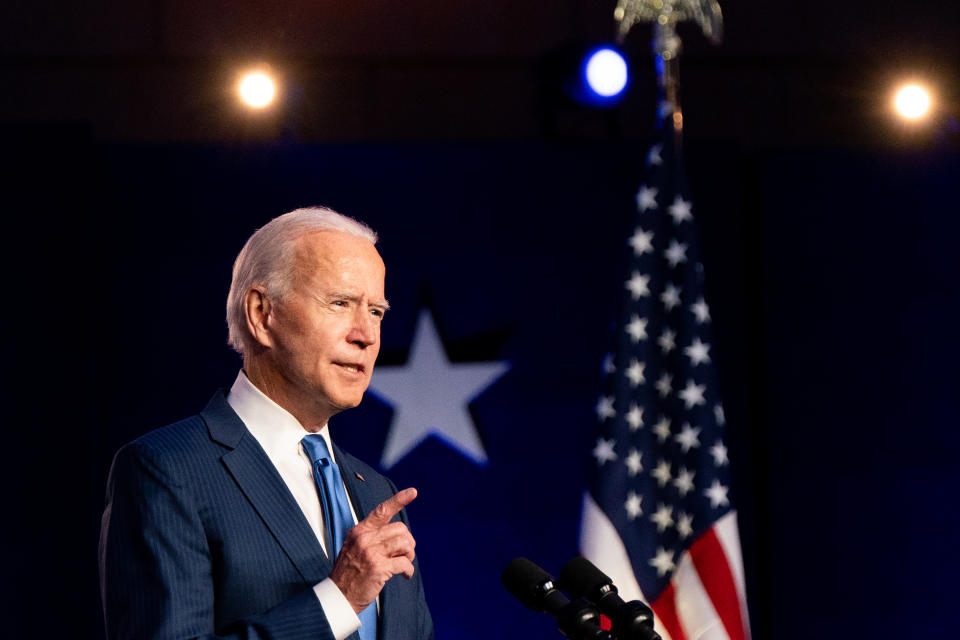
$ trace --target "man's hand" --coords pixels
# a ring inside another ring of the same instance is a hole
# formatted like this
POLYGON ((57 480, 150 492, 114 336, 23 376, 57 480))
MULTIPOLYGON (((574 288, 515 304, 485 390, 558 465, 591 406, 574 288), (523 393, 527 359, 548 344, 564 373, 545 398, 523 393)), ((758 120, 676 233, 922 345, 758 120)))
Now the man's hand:
POLYGON ((374 601, 387 581, 394 575, 401 574, 410 579, 414 574, 415 540, 403 522, 389 522, 404 507, 417 497, 417 489, 409 488, 399 492, 379 505, 364 519, 348 531, 346 538, 338 555, 330 577, 347 599, 358 614, 374 601))

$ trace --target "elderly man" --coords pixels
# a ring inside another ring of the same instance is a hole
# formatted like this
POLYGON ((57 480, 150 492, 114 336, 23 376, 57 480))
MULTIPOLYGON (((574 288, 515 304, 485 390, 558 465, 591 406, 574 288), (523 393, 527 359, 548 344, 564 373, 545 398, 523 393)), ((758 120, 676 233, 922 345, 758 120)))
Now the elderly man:
POLYGON ((398 492, 390 481, 331 442, 327 423, 334 414, 357 405, 368 385, 380 344, 380 325, 388 306, 384 293, 385 266, 374 246, 376 235, 363 224, 327 209, 300 209, 272 220, 249 239, 236 260, 227 306, 229 341, 243 356, 243 367, 229 392, 218 392, 200 414, 147 434, 119 450, 111 469, 100 541, 101 590, 108 638, 300 638, 382 640, 431 638, 433 633, 404 507, 417 496, 414 488, 398 492))

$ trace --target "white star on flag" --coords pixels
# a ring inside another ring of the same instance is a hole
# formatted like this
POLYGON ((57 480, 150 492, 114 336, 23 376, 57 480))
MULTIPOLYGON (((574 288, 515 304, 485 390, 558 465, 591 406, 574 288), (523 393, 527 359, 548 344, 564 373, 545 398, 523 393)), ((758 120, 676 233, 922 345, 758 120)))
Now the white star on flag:
POLYGON ((704 394, 706 390, 706 385, 696 385, 693 380, 689 380, 685 388, 678 393, 680 397, 684 402, 687 410, 705 403, 704 394))
POLYGON ((667 249, 665 250, 664 255, 671 267, 675 268, 678 264, 685 263, 687 260, 686 252, 688 248, 687 244, 681 243, 674 239, 672 239, 667 249))
POLYGON ((645 382, 644 371, 645 365, 636 358, 632 359, 628 368, 625 373, 630 382, 632 387, 635 387, 644 382, 645 382))
POLYGON ((682 466, 673 484, 677 489, 681 496, 685 496, 690 491, 694 490, 694 485, 693 480, 695 473, 682 466))
POLYGON ((658 206, 656 199, 658 193, 658 189, 654 187, 648 187, 644 185, 640 187, 636 197, 637 205, 640 212, 646 211, 649 209, 656 209, 658 206))
POLYGON ((655 386, 662 398, 666 398, 672 390, 672 376, 666 373, 663 373, 656 383, 655 386))
POLYGON ((657 511, 650 517, 650 520, 657 524, 657 528, 659 532, 662 532, 674 524, 672 516, 673 508, 662 503, 658 507, 657 511))
POLYGON ((631 292, 631 296, 634 300, 638 300, 641 297, 649 295, 649 286, 650 277, 634 271, 630 279, 625 283, 625 287, 631 292))
POLYGON ((670 433, 669 421, 660 420, 652 429, 656 436, 657 436, 658 442, 663 443, 670 437, 670 433))
POLYGON ((683 198, 678 195, 668 209, 669 214, 673 219, 675 224, 679 224, 685 221, 693 219, 692 212, 692 203, 683 199, 683 198))
POLYGON ((650 565, 656 568, 658 576, 663 576, 674 570, 675 566, 673 559, 672 553, 659 546, 655 557, 649 561, 650 565))
POLYGON ((680 444, 684 453, 688 453, 691 448, 698 448, 700 445, 699 438, 699 434, 701 430, 699 427, 693 427, 689 424, 684 424, 681 430, 681 433, 675 436, 675 441, 680 444))
POLYGON ((678 519, 676 528, 681 539, 684 539, 692 535, 693 531, 692 525, 693 517, 681 511, 678 515, 678 519))
POLYGON ((676 333, 669 329, 664 329, 657 341, 662 351, 667 354, 675 348, 676 333))
POLYGON ((672 466, 666 460, 660 460, 658 464, 650 474, 656 479, 657 479, 658 483, 661 488, 667 485, 672 478, 670 467, 672 466))
POLYGON ((630 431, 637 431, 643 424, 643 409, 635 403, 631 403, 630 408, 626 416, 626 420, 630 427, 630 431))
POLYGON ((668 283, 660 297, 660 298, 668 312, 681 304, 680 293, 681 293, 681 289, 672 283, 668 283))
POLYGON ((628 494, 625 504, 625 508, 627 512, 628 519, 633 520, 637 517, 643 514, 642 507, 642 497, 631 490, 628 494))
POLYGON ((381 458, 381 466, 387 470, 432 434, 479 465, 486 463, 488 458, 468 409, 470 403, 487 389, 510 368, 507 362, 484 362, 452 363, 448 360, 438 333, 429 312, 424 311, 420 314, 411 346, 408 362, 401 366, 378 366, 371 380, 371 391, 394 408, 393 418, 381 458))
POLYGON ((719 467, 728 463, 728 451, 722 441, 718 441, 709 451, 714 460, 714 464, 719 467))
POLYGON ((605 462, 611 462, 616 460, 617 456, 614 450, 614 440, 610 440, 600 437, 597 441, 592 453, 597 462, 598 466, 602 466, 605 462))
POLYGON ((642 461, 642 454, 632 447, 625 461, 630 476, 635 476, 643 470, 642 461))
POLYGON ((669 437, 671 433, 670 427, 672 422, 667 417, 661 417, 659 421, 656 423, 652 429, 657 436, 660 443, 665 442, 669 437))
POLYGON ((690 358, 691 366, 696 366, 705 363, 709 363, 711 360, 708 353, 711 345, 703 343, 699 337, 695 337, 692 344, 684 349, 685 354, 690 358))
POLYGON ((653 232, 644 232, 642 228, 637 227, 627 243, 633 248, 634 255, 639 256, 644 254, 653 252, 653 246, 652 241, 654 236, 653 232))
POLYGON ((616 412, 614 408, 614 398, 611 396, 601 396, 598 400, 595 410, 600 421, 603 421, 609 418, 612 418, 616 416, 616 412))
POLYGON ((690 307, 696 318, 698 324, 702 324, 710 321, 709 308, 704 299, 701 297, 690 307))
POLYGON ((703 493, 710 499, 712 507, 716 508, 721 506, 725 506, 729 504, 729 500, 727 496, 728 488, 722 485, 719 480, 714 480, 713 484, 703 493))
POLYGON ((636 343, 647 338, 646 327, 648 322, 646 318, 641 318, 635 314, 631 318, 631 319, 626 328, 627 332, 631 337, 632 342, 636 343))
POLYGON ((714 413, 716 422, 720 426, 725 426, 725 416, 723 407, 720 403, 714 406, 714 413))

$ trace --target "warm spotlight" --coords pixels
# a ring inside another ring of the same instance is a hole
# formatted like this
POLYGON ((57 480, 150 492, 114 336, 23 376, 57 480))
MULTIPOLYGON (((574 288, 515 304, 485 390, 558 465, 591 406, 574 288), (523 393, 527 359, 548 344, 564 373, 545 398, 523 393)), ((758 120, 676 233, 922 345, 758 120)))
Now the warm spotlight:
POLYGON ((248 106, 258 109, 263 108, 272 103, 276 94, 276 87, 273 79, 268 75, 262 71, 247 73, 241 80, 239 84, 239 92, 242 99, 248 106))
POLYGON ((899 115, 908 120, 917 120, 929 114, 931 103, 931 97, 928 90, 916 84, 911 84, 903 87, 898 90, 894 101, 895 108, 899 115))

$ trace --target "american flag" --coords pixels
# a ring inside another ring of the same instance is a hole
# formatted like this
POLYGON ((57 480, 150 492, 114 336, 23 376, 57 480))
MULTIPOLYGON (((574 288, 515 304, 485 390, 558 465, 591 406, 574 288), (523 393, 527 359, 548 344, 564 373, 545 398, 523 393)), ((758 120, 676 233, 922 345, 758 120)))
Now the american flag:
POLYGON ((624 300, 617 328, 616 351, 604 360, 604 389, 595 406, 598 430, 591 462, 593 470, 589 491, 585 494, 580 545, 582 553, 612 578, 624 600, 640 599, 650 604, 656 615, 656 630, 667 640, 722 639, 741 640, 749 636, 741 553, 734 506, 731 502, 729 457, 724 441, 725 419, 713 363, 711 317, 703 292, 703 278, 691 200, 669 120, 665 118, 660 142, 647 153, 645 179, 637 194, 635 224, 628 242, 629 263, 623 286, 624 300))

